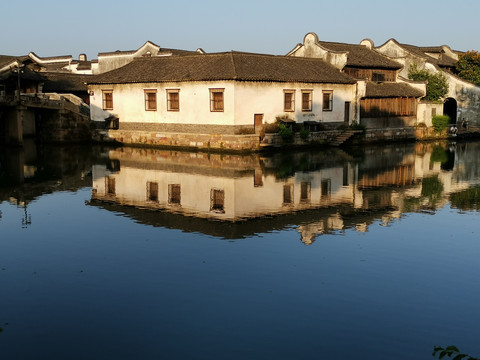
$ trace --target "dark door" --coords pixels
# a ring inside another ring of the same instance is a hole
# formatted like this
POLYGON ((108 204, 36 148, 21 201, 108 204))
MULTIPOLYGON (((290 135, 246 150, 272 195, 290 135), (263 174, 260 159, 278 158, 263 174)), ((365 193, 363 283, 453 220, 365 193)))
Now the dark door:
POLYGON ((254 122, 255 134, 259 136, 262 140, 264 136, 264 131, 263 120, 264 114, 254 114, 254 122))
POLYGON ((349 124, 350 114, 350 108, 351 102, 347 101, 345 103, 344 119, 344 123, 347 125, 349 124))

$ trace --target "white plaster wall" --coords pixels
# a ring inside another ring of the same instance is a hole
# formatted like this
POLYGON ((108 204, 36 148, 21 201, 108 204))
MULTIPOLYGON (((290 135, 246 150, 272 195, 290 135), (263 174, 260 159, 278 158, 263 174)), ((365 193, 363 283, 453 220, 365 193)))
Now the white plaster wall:
POLYGON ((356 84, 320 84, 286 83, 244 82, 224 81, 218 82, 147 83, 143 84, 100 85, 90 85, 90 98, 91 118, 95 121, 102 121, 112 114, 116 116, 123 122, 168 123, 224 125, 254 125, 254 114, 264 114, 264 122, 273 123, 276 117, 286 115, 300 123, 304 121, 311 120, 322 122, 344 122, 345 101, 351 101, 350 122, 356 119, 356 112, 354 108, 356 103, 356 84), (210 112, 210 89, 219 88, 224 89, 224 112, 210 112), (180 89, 180 111, 167 111, 167 89, 180 89), (157 111, 146 111, 144 90, 157 90, 157 111), (284 112, 284 91, 288 90, 295 90, 295 112, 284 112), (312 90, 312 112, 302 112, 301 107, 301 90, 312 90), (333 90, 333 111, 322 111, 322 90, 333 90), (113 90, 113 110, 106 111, 102 109, 102 90, 113 90))
POLYGON ((317 58, 322 59, 329 63, 335 67, 340 70, 344 68, 347 62, 347 52, 338 52, 332 51, 322 46, 318 43, 318 38, 316 34, 312 33, 309 33, 305 36, 303 45, 299 45, 289 53, 286 55, 290 56, 303 57, 317 58))
POLYGON ((417 123, 426 123, 424 124, 428 127, 432 127, 432 123, 433 109, 436 109, 436 115, 443 115, 443 103, 438 104, 434 103, 420 102, 417 107, 417 123))
POLYGON ((102 121, 112 113, 123 122, 166 123, 226 125, 234 125, 234 97, 235 89, 233 81, 224 82, 197 82, 163 83, 124 84, 112 85, 91 85, 90 88, 95 94, 90 96, 91 118, 96 121, 102 121), (210 112, 210 88, 224 88, 224 112, 210 112), (167 111, 167 89, 180 89, 180 111, 167 111), (157 90, 157 111, 145 111, 145 97, 144 90, 157 90), (102 110, 102 90, 113 90, 113 110, 107 111, 102 110))
POLYGON ((254 122, 254 114, 264 114, 264 123, 274 123, 277 116, 287 116, 299 123, 306 121, 333 122, 337 122, 341 123, 344 121, 345 101, 351 102, 350 115, 350 122, 354 120, 356 112, 354 108, 356 97, 356 85, 348 84, 344 85, 336 84, 280 83, 246 82, 238 82, 235 87, 235 125, 252 125, 254 122), (295 90, 295 112, 284 112, 284 90, 295 90), (302 104, 302 90, 312 90, 312 111, 304 112, 301 110, 302 104), (323 90, 328 90, 333 91, 333 111, 322 111, 323 90))

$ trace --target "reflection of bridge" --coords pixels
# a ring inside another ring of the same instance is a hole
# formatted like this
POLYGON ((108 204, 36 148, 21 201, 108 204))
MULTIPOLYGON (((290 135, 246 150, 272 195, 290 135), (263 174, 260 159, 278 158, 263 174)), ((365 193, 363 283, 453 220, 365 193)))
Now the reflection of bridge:
POLYGON ((88 105, 84 104, 81 99, 73 95, 46 94, 36 93, 34 94, 22 94, 19 96, 0 96, 0 140, 6 144, 19 145, 23 145, 23 137, 34 136, 40 138, 41 140, 53 142, 76 141, 83 141, 91 139, 89 128, 89 112, 88 105))

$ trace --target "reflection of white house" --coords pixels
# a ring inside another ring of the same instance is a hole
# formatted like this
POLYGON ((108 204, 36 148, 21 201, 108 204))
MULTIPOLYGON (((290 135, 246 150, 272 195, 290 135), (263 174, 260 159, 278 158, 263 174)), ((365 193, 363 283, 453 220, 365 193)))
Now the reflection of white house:
POLYGON ((242 164, 240 158, 236 158, 235 162, 224 161, 224 168, 219 155, 213 155, 185 153, 155 152, 154 161, 138 156, 141 150, 131 149, 122 149, 110 152, 110 158, 119 161, 119 166, 108 169, 107 165, 94 165, 93 170, 93 198, 145 208, 158 209, 197 217, 233 221, 276 214, 287 214, 295 211, 313 209, 343 204, 351 204, 353 191, 351 185, 354 170, 342 165, 338 167, 322 169, 314 172, 298 172, 294 176, 284 179, 279 179, 273 174, 265 174, 260 164, 251 164, 251 157, 244 157, 246 163, 242 164), (131 161, 133 153, 137 160, 131 161))
POLYGON ((179 145, 183 138, 172 138, 171 134, 194 134, 187 141, 202 141, 212 147, 221 147, 213 135, 203 140, 198 140, 200 134, 228 135, 257 132, 256 143, 265 123, 272 123, 279 117, 298 123, 312 121, 324 124, 338 124, 349 123, 358 119, 353 107, 357 92, 356 81, 321 59, 300 58, 232 52, 224 53, 196 55, 143 57, 135 59, 123 67, 94 77, 89 83, 92 119, 100 122, 112 117, 119 118, 119 130, 109 132, 112 137, 122 138, 124 142, 141 142, 140 138, 147 138, 146 143, 165 145, 179 145))
POLYGON ((449 86, 449 91, 444 102, 443 111, 445 114, 449 115, 453 122, 460 122, 464 119, 471 124, 478 125, 478 113, 480 110, 480 88, 471 83, 459 78, 452 73, 458 58, 459 53, 445 45, 441 46, 421 47, 405 44, 401 44, 394 39, 390 39, 384 44, 374 48, 377 51, 387 56, 403 65, 401 75, 408 78, 408 72, 411 65, 416 64, 419 69, 425 69, 432 73, 440 72, 446 76, 449 86))

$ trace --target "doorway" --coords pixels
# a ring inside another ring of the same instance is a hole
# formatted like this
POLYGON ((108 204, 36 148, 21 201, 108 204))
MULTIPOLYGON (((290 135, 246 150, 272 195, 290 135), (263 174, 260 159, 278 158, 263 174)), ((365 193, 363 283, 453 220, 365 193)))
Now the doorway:
POLYGON ((265 135, 264 126, 263 122, 264 114, 254 114, 254 126, 255 134, 259 136, 261 141, 263 139, 265 135))
POLYGON ((456 124, 457 122, 457 102, 455 99, 451 98, 447 98, 444 103, 443 107, 443 111, 444 115, 448 115, 450 118, 450 124, 456 124))

